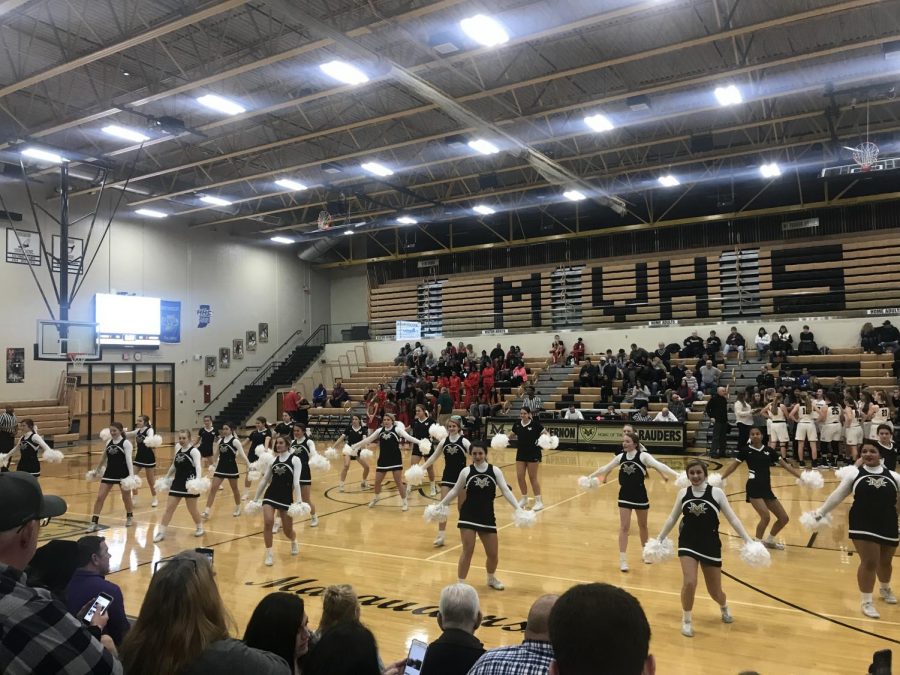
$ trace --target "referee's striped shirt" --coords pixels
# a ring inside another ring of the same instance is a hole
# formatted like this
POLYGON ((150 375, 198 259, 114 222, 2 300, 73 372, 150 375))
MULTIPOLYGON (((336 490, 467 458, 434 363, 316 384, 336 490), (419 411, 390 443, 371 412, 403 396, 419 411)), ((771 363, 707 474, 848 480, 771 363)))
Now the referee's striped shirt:
POLYGON ((11 434, 15 434, 17 423, 15 415, 9 413, 4 410, 0 415, 0 431, 4 431, 11 434))

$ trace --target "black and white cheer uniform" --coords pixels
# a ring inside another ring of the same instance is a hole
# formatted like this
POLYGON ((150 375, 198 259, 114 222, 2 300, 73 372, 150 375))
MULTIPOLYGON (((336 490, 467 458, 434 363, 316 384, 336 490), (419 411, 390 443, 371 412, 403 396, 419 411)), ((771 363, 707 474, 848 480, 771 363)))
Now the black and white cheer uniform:
POLYGON ((746 462, 748 469, 748 479, 746 483, 746 501, 748 502, 752 499, 772 500, 777 499, 772 490, 770 468, 778 463, 780 456, 779 452, 766 446, 755 448, 748 445, 740 449, 737 459, 738 462, 746 462))
POLYGON ((444 469, 442 475, 440 485, 452 488, 456 483, 461 473, 466 467, 471 445, 470 441, 461 434, 455 437, 449 436, 442 442, 441 448, 444 459, 444 469))
POLYGON ((199 430, 199 437, 200 441, 199 450, 201 457, 208 458, 213 456, 213 449, 215 440, 219 435, 217 430, 213 427, 208 429, 204 427, 199 430))
MULTIPOLYGON (((355 428, 349 425, 343 432, 345 443, 351 446, 361 442, 366 436, 366 429, 363 427, 355 428)), ((356 451, 350 455, 350 459, 354 460, 358 459, 358 451, 356 451)))
POLYGON ((512 426, 511 433, 515 434, 517 443, 516 461, 529 462, 542 462, 542 450, 537 442, 542 433, 545 429, 535 417, 527 425, 523 425, 520 420, 516 421, 512 426))
POLYGON ((310 445, 311 441, 308 437, 304 436, 301 440, 294 439, 291 443, 290 448, 290 452, 300 460, 301 464, 301 469, 299 481, 300 485, 311 485, 311 473, 309 465, 309 461, 311 453, 310 445))
POLYGON ((179 445, 176 449, 173 459, 173 463, 175 468, 175 472, 171 486, 169 491, 170 495, 187 498, 196 498, 200 495, 188 492, 186 485, 187 481, 198 478, 196 467, 191 452, 195 449, 193 445, 184 448, 179 445))
POLYGON ((137 452, 133 462, 134 466, 145 468, 155 468, 157 463, 154 449, 145 445, 146 440, 154 435, 154 431, 151 425, 144 428, 134 430, 134 434, 137 445, 137 452))
MULTIPOLYGON (((429 438, 429 427, 436 422, 430 417, 426 417, 426 419, 422 421, 414 419, 411 424, 411 435, 418 440, 429 438)), ((423 456, 422 452, 417 443, 412 444, 412 455, 421 457, 423 456)))
POLYGON ((117 441, 109 440, 105 448, 106 460, 106 466, 100 482, 111 484, 118 484, 130 475, 127 457, 133 452, 131 442, 124 438, 121 438, 117 441))
POLYGON ((494 504, 498 487, 493 465, 489 464, 482 473, 473 465, 468 468, 465 483, 466 497, 460 510, 458 528, 463 529, 470 529, 482 532, 496 532, 496 524, 494 504))
POLYGON ((900 475, 880 465, 873 468, 864 465, 857 468, 857 473, 845 479, 828 498, 818 512, 824 516, 852 493, 853 501, 849 514, 849 538, 870 541, 883 545, 896 547, 900 541, 898 537, 897 510, 896 502, 900 481, 900 475))
POLYGON ((283 454, 277 456, 270 469, 271 473, 271 480, 265 492, 262 504, 267 504, 280 511, 286 511, 293 501, 295 480, 295 472, 301 470, 299 455, 289 452, 285 458, 283 454))
POLYGON ((247 453, 248 460, 250 463, 257 461, 258 457, 256 453, 257 446, 261 445, 265 448, 265 439, 267 438, 272 439, 272 433, 269 428, 265 428, 262 432, 256 429, 249 435, 250 447, 247 453))
POLYGON ((240 447, 240 442, 236 437, 232 435, 220 442, 218 460, 214 473, 214 477, 227 478, 238 478, 240 474, 237 466, 238 447, 240 447))
POLYGON ((41 473, 41 469, 38 454, 39 448, 47 446, 39 435, 32 431, 25 435, 21 438, 18 447, 20 455, 16 470, 29 473, 35 477, 39 477, 41 473))

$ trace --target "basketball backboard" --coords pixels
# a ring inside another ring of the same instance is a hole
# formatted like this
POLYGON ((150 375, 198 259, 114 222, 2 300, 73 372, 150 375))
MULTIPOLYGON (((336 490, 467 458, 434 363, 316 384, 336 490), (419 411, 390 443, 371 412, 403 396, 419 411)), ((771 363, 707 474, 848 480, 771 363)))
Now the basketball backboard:
POLYGON ((38 360, 71 361, 74 355, 89 361, 98 361, 101 357, 101 352, 96 323, 90 322, 64 321, 38 319, 37 324, 37 340, 34 346, 34 358, 38 360))

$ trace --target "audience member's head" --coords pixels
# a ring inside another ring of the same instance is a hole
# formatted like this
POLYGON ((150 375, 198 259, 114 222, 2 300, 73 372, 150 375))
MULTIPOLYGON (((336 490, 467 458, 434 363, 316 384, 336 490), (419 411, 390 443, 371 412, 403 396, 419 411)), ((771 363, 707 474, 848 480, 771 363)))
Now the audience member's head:
POLYGON ((77 543, 78 549, 78 558, 77 567, 92 571, 103 576, 109 575, 110 567, 110 555, 107 544, 104 538, 96 535, 89 535, 80 538, 77 543))
POLYGON ((557 600, 550 613, 549 628, 555 659, 549 671, 551 675, 655 675, 655 661, 649 650, 651 630, 644 612, 636 598, 620 588, 602 583, 592 583, 573 586, 557 600), (627 636, 627 639, 615 639, 615 636, 627 636))
POLYGON ((0 472, 0 562, 21 571, 24 570, 35 554, 39 530, 43 522, 66 513, 67 506, 64 500, 56 496, 44 495, 37 479, 26 472, 0 472))
POLYGON ((442 590, 439 602, 438 622, 442 630, 457 629, 473 634, 482 621, 479 599, 476 590, 470 585, 463 583, 457 583, 447 586, 442 590))
POLYGON ((373 634, 365 627, 357 621, 348 621, 334 626, 323 635, 303 663, 303 675, 381 675, 377 651, 377 644, 373 634))
POLYGON ((298 658, 307 653, 310 635, 303 599, 293 593, 275 592, 264 597, 256 607, 247 626, 243 641, 247 646, 277 654, 293 667, 298 658))
POLYGON ((136 622, 128 633, 120 649, 120 658, 128 675, 155 675, 159 673, 178 673, 195 660, 214 642, 228 638, 228 617, 215 581, 211 564, 206 556, 192 551, 183 551, 157 568, 152 577, 136 622))
POLYGON ((324 632, 334 625, 349 621, 359 621, 361 609, 357 594, 351 585, 342 584, 327 587, 323 595, 323 610, 319 625, 319 631, 324 632))
POLYGON ((548 594, 539 597, 532 605, 528 613, 525 634, 525 639, 546 642, 550 641, 549 621, 551 610, 560 596, 553 594, 548 594))

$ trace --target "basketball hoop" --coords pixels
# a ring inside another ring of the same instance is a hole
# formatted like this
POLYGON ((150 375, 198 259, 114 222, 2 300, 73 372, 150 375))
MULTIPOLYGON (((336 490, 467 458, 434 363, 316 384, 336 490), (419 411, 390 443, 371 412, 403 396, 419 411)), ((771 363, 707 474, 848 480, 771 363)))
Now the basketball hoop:
POLYGON ((318 229, 323 230, 330 229, 332 222, 332 217, 330 213, 326 210, 322 210, 319 214, 317 219, 318 229))
POLYGON ((68 352, 67 355, 68 360, 79 370, 83 369, 89 355, 90 354, 78 352, 68 352))
POLYGON ((879 147, 874 143, 867 141, 854 148, 850 147, 846 148, 851 151, 854 161, 860 166, 863 171, 868 171, 877 160, 879 155, 879 147))

